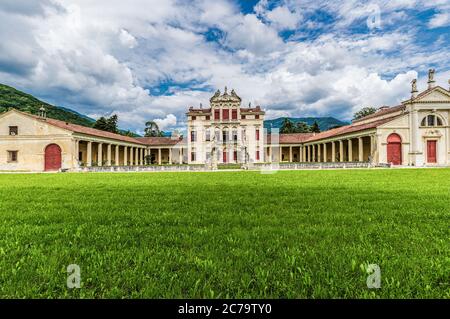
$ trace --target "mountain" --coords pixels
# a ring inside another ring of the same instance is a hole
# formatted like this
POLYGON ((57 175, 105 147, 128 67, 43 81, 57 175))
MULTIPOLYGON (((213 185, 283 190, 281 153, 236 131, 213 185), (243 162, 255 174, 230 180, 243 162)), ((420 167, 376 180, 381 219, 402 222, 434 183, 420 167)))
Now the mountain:
MULTIPOLYGON (((27 112, 33 114, 38 114, 40 108, 44 106, 48 117, 59 120, 88 127, 92 127, 95 122, 95 120, 87 116, 70 109, 64 107, 54 106, 38 99, 29 94, 27 94, 9 86, 0 84, 0 113, 6 112, 10 108, 14 108, 20 111, 27 112)), ((119 130, 119 134, 125 134, 126 130, 119 130)), ((138 135, 133 133, 133 135, 137 137, 138 135)))
POLYGON ((6 85, 0 84, 0 113, 6 112, 10 108, 14 108, 21 111, 33 114, 38 114, 40 108, 44 105, 48 117, 79 125, 91 127, 95 121, 95 120, 69 109, 55 106, 49 104, 39 100, 31 95, 27 94, 6 85))
MULTIPOLYGON (((296 118, 288 117, 288 119, 292 121, 295 125, 299 122, 304 122, 311 126, 316 120, 318 124, 321 131, 325 131, 337 126, 341 126, 348 125, 348 122, 341 121, 333 117, 312 117, 296 118)), ((269 133, 271 128, 281 128, 283 122, 285 117, 278 118, 270 120, 264 120, 264 128, 267 128, 269 133)))

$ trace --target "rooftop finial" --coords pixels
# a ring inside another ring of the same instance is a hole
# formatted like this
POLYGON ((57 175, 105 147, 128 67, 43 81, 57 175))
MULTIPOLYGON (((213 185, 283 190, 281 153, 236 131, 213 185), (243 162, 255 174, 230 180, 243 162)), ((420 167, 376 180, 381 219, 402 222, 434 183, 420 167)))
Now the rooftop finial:
POLYGON ((412 96, 414 97, 416 96, 418 91, 417 86, 417 79, 413 79, 411 82, 412 87, 411 92, 412 96))
POLYGON ((435 69, 429 69, 428 76, 428 88, 430 89, 434 87, 435 85, 434 74, 435 76, 435 69))
POLYGON ((251 108, 251 102, 249 102, 249 108, 251 108))
POLYGON ((200 103, 200 109, 202 109, 203 105, 202 107, 202 103, 200 103))
POLYGON ((449 92, 450 90, 450 78, 448 81, 449 87, 449 92))
POLYGON ((227 86, 225 86, 224 93, 224 95, 227 95, 227 86))

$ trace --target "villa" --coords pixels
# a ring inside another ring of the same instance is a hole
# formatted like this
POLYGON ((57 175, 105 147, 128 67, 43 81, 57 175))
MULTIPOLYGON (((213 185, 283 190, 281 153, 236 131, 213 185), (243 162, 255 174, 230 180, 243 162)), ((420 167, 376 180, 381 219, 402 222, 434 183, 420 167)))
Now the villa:
POLYGON ((265 113, 260 106, 241 107, 241 98, 232 90, 229 94, 226 87, 223 94, 218 90, 211 99, 209 108, 189 108, 187 114, 188 125, 186 139, 175 135, 171 137, 129 137, 48 118, 44 109, 37 116, 12 109, 0 115, 0 171, 30 171, 34 172, 67 170, 71 171, 88 170, 92 167, 141 167, 150 163, 162 165, 187 164, 203 165, 207 169, 219 164, 229 164, 298 163, 323 163, 370 162, 374 164, 385 164, 411 166, 450 166, 450 90, 436 85, 434 78, 434 70, 429 70, 428 88, 419 93, 414 79, 410 98, 393 107, 383 106, 375 113, 354 121, 349 125, 319 133, 277 134, 267 134, 263 127, 265 113))

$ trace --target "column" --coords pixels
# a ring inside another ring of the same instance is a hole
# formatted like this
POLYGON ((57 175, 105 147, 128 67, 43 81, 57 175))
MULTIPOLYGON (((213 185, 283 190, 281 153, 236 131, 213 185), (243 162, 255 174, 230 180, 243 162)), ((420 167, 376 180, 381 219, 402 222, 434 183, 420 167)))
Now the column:
POLYGON ((313 145, 315 144, 311 145, 312 149, 312 154, 311 161, 314 162, 316 161, 316 156, 315 145, 313 145))
POLYGON ((120 153, 119 155, 120 150, 120 146, 118 145, 116 145, 115 148, 115 166, 119 166, 120 165, 119 161, 120 163, 120 153))
POLYGON ((341 139, 339 142, 339 154, 340 152, 339 160, 340 162, 344 162, 344 153, 343 142, 341 139))
POLYGON ((272 160, 272 148, 270 145, 268 148, 268 162, 270 162, 271 164, 272 160))
POLYGON ((111 166, 111 144, 108 144, 107 147, 107 164, 105 165, 110 166, 111 166))
POLYGON ((327 162, 327 145, 325 142, 323 145, 323 162, 327 162))
POLYGON ((124 146, 124 166, 128 166, 128 147, 126 146, 124 146))
POLYGON ((299 146, 299 162, 302 162, 303 161, 302 154, 302 146, 299 146))
POLYGON ((318 162, 322 162, 321 155, 321 144, 317 144, 317 160, 318 162))
POLYGON ((336 146, 334 141, 331 142, 332 148, 332 154, 331 152, 332 158, 332 162, 336 162, 336 146))
POLYGON ((140 165, 143 166, 144 164, 144 148, 140 148, 140 165))
POLYGON ((306 154, 306 150, 307 146, 304 145, 302 148, 302 160, 303 162, 307 162, 306 154))
POLYGON ((135 149, 135 165, 139 166, 139 149, 137 146, 135 149))
POLYGON ((348 161, 351 162, 353 161, 353 156, 352 143, 352 139, 348 139, 347 142, 348 140, 348 161))
POLYGON ((169 165, 173 164, 172 163, 172 148, 169 148, 169 165))
POLYGON ((364 138, 360 137, 358 139, 358 152, 359 162, 363 162, 364 161, 363 154, 363 139, 364 138))
POLYGON ((92 143, 93 142, 89 141, 87 143, 87 161, 86 165, 89 167, 93 166, 92 165, 92 143))
POLYGON ((282 162, 282 147, 280 144, 279 149, 279 162, 282 162))
POLYGON ((375 135, 371 135, 370 138, 370 155, 372 156, 374 155, 375 147, 375 135))
POLYGON ((132 147, 130 147, 130 157, 129 162, 130 160, 130 165, 133 166, 134 164, 134 157, 133 159, 134 153, 134 148, 132 147))
POLYGON ((98 166, 102 166, 103 159, 102 154, 103 143, 98 143, 98 159, 97 157, 98 166))
POLYGON ((80 160, 79 155, 79 145, 80 141, 79 140, 75 140, 75 162, 77 165, 77 167, 80 160))
POLYGON ((293 161, 292 146, 290 146, 289 149, 289 162, 291 163, 293 161))
POLYGON ((183 150, 181 146, 179 149, 179 164, 183 164, 183 150))
POLYGON ((158 148, 158 164, 161 165, 162 164, 161 149, 162 148, 158 148))

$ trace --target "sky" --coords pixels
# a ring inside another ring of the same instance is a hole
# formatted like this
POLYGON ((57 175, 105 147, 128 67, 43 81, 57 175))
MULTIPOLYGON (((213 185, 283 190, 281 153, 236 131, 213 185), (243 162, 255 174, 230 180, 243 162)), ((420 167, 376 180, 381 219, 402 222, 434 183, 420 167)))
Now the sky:
POLYGON ((365 106, 397 105, 410 96, 411 80, 418 77, 419 90, 425 90, 428 68, 435 68, 437 84, 448 89, 450 76, 450 0, 377 0, 373 1, 265 0, 198 0, 186 1, 163 0, 0 0, 0 82, 24 91, 53 104, 67 107, 94 118, 118 114, 120 126, 142 134, 145 121, 155 120, 163 130, 185 130, 187 108, 209 105, 209 99, 217 89, 234 88, 244 104, 261 105, 268 119, 279 117, 332 116, 342 120, 350 120, 354 112, 365 106))

